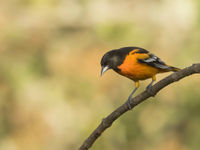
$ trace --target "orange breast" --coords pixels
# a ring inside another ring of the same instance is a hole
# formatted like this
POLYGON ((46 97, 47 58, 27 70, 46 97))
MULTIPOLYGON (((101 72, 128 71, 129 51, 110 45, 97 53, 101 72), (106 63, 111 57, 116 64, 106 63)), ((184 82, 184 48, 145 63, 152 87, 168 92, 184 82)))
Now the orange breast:
POLYGON ((135 81, 141 80, 145 80, 145 79, 153 77, 153 76, 159 72, 159 70, 158 69, 142 63, 138 62, 137 58, 138 59, 144 59, 150 57, 146 54, 136 53, 135 54, 131 54, 127 55, 123 63, 119 66, 118 67, 121 71, 119 72, 120 74, 129 78, 135 81))

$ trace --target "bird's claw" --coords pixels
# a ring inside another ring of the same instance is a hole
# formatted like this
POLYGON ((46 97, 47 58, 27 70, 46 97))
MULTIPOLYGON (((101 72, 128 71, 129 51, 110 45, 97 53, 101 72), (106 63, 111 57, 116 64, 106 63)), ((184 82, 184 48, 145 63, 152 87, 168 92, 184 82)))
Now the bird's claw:
POLYGON ((146 89, 148 93, 152 93, 151 92, 152 85, 151 84, 147 86, 146 89))
POLYGON ((129 98, 126 103, 128 107, 129 111, 130 110, 132 109, 130 102, 131 98, 129 98))
POLYGON ((153 93, 152 90, 152 86, 148 86, 146 89, 147 93, 154 97, 155 95, 154 91, 153 93))
POLYGON ((146 88, 147 92, 150 92, 151 90, 151 86, 147 86, 146 88))

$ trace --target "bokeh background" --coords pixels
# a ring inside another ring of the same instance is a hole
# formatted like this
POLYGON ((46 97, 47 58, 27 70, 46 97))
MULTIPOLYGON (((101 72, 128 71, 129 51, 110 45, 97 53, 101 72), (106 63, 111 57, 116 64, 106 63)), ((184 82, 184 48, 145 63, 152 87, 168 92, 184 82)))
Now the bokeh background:
MULTIPOLYGON (((139 46, 147 49, 172 65, 182 68, 200 61, 200 0, 135 0, 129 1, 117 0, 3 0, 0 3, 0 124, 0 150, 70 150, 77 149, 83 141, 100 122, 102 118, 106 116, 123 103, 127 98, 134 87, 133 82, 116 74, 112 71, 106 72, 104 76, 100 79, 100 61, 103 54, 109 50, 126 46, 139 46)), ((200 75, 193 75, 167 87, 156 96, 143 103, 133 110, 125 114, 114 123, 112 127, 107 130, 93 146, 91 150, 199 150, 200 144, 200 75)), ((136 94, 142 92, 150 80, 143 82, 136 94)), ((157 75, 159 80, 171 73, 157 75)))

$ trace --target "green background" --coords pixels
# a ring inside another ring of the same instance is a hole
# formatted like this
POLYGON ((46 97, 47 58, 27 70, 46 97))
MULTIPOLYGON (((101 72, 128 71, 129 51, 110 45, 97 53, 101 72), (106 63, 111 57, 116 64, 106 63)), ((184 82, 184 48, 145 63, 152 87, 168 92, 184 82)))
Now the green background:
MULTIPOLYGON (((0 124, 0 150, 69 150, 78 149, 82 142, 101 121, 106 116, 119 106, 125 102, 134 87, 134 83, 112 71, 106 72, 104 76, 100 79, 100 61, 103 54, 112 49, 128 46, 138 46, 147 49, 169 64, 181 68, 187 67, 194 63, 200 62, 200 0, 134 0, 130 1, 118 0, 8 0, 1 0, 0 5, 0 124)), ((155 98, 151 98, 117 120, 97 141, 90 150, 199 150, 200 144, 200 80, 199 75, 193 75, 169 86, 162 90, 155 98)), ((136 95, 143 91, 151 80, 141 82, 141 86, 136 95)), ((171 73, 166 73, 157 76, 158 81, 171 73)))

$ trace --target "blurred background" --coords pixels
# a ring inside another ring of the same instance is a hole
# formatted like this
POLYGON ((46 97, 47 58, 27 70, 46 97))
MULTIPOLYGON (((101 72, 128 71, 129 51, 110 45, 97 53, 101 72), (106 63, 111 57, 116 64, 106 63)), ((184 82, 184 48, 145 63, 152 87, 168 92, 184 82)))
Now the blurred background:
MULTIPOLYGON (((0 1, 0 124, 0 150, 70 150, 77 149, 101 121, 101 119, 125 102, 134 87, 133 82, 111 71, 106 72, 104 76, 100 79, 100 61, 103 54, 109 50, 126 46, 138 46, 149 50, 171 65, 182 68, 189 66, 194 63, 200 62, 200 0, 134 0, 130 1, 118 0, 11 0, 0 1)), ((91 149, 98 150, 198 150, 200 146, 200 100, 199 75, 193 75, 169 86, 162 90, 155 98, 151 98, 118 119, 98 140, 91 149)), ((141 82, 141 86, 136 95, 143 91, 150 80, 141 82)), ((158 81, 171 73, 158 75, 158 81)))

